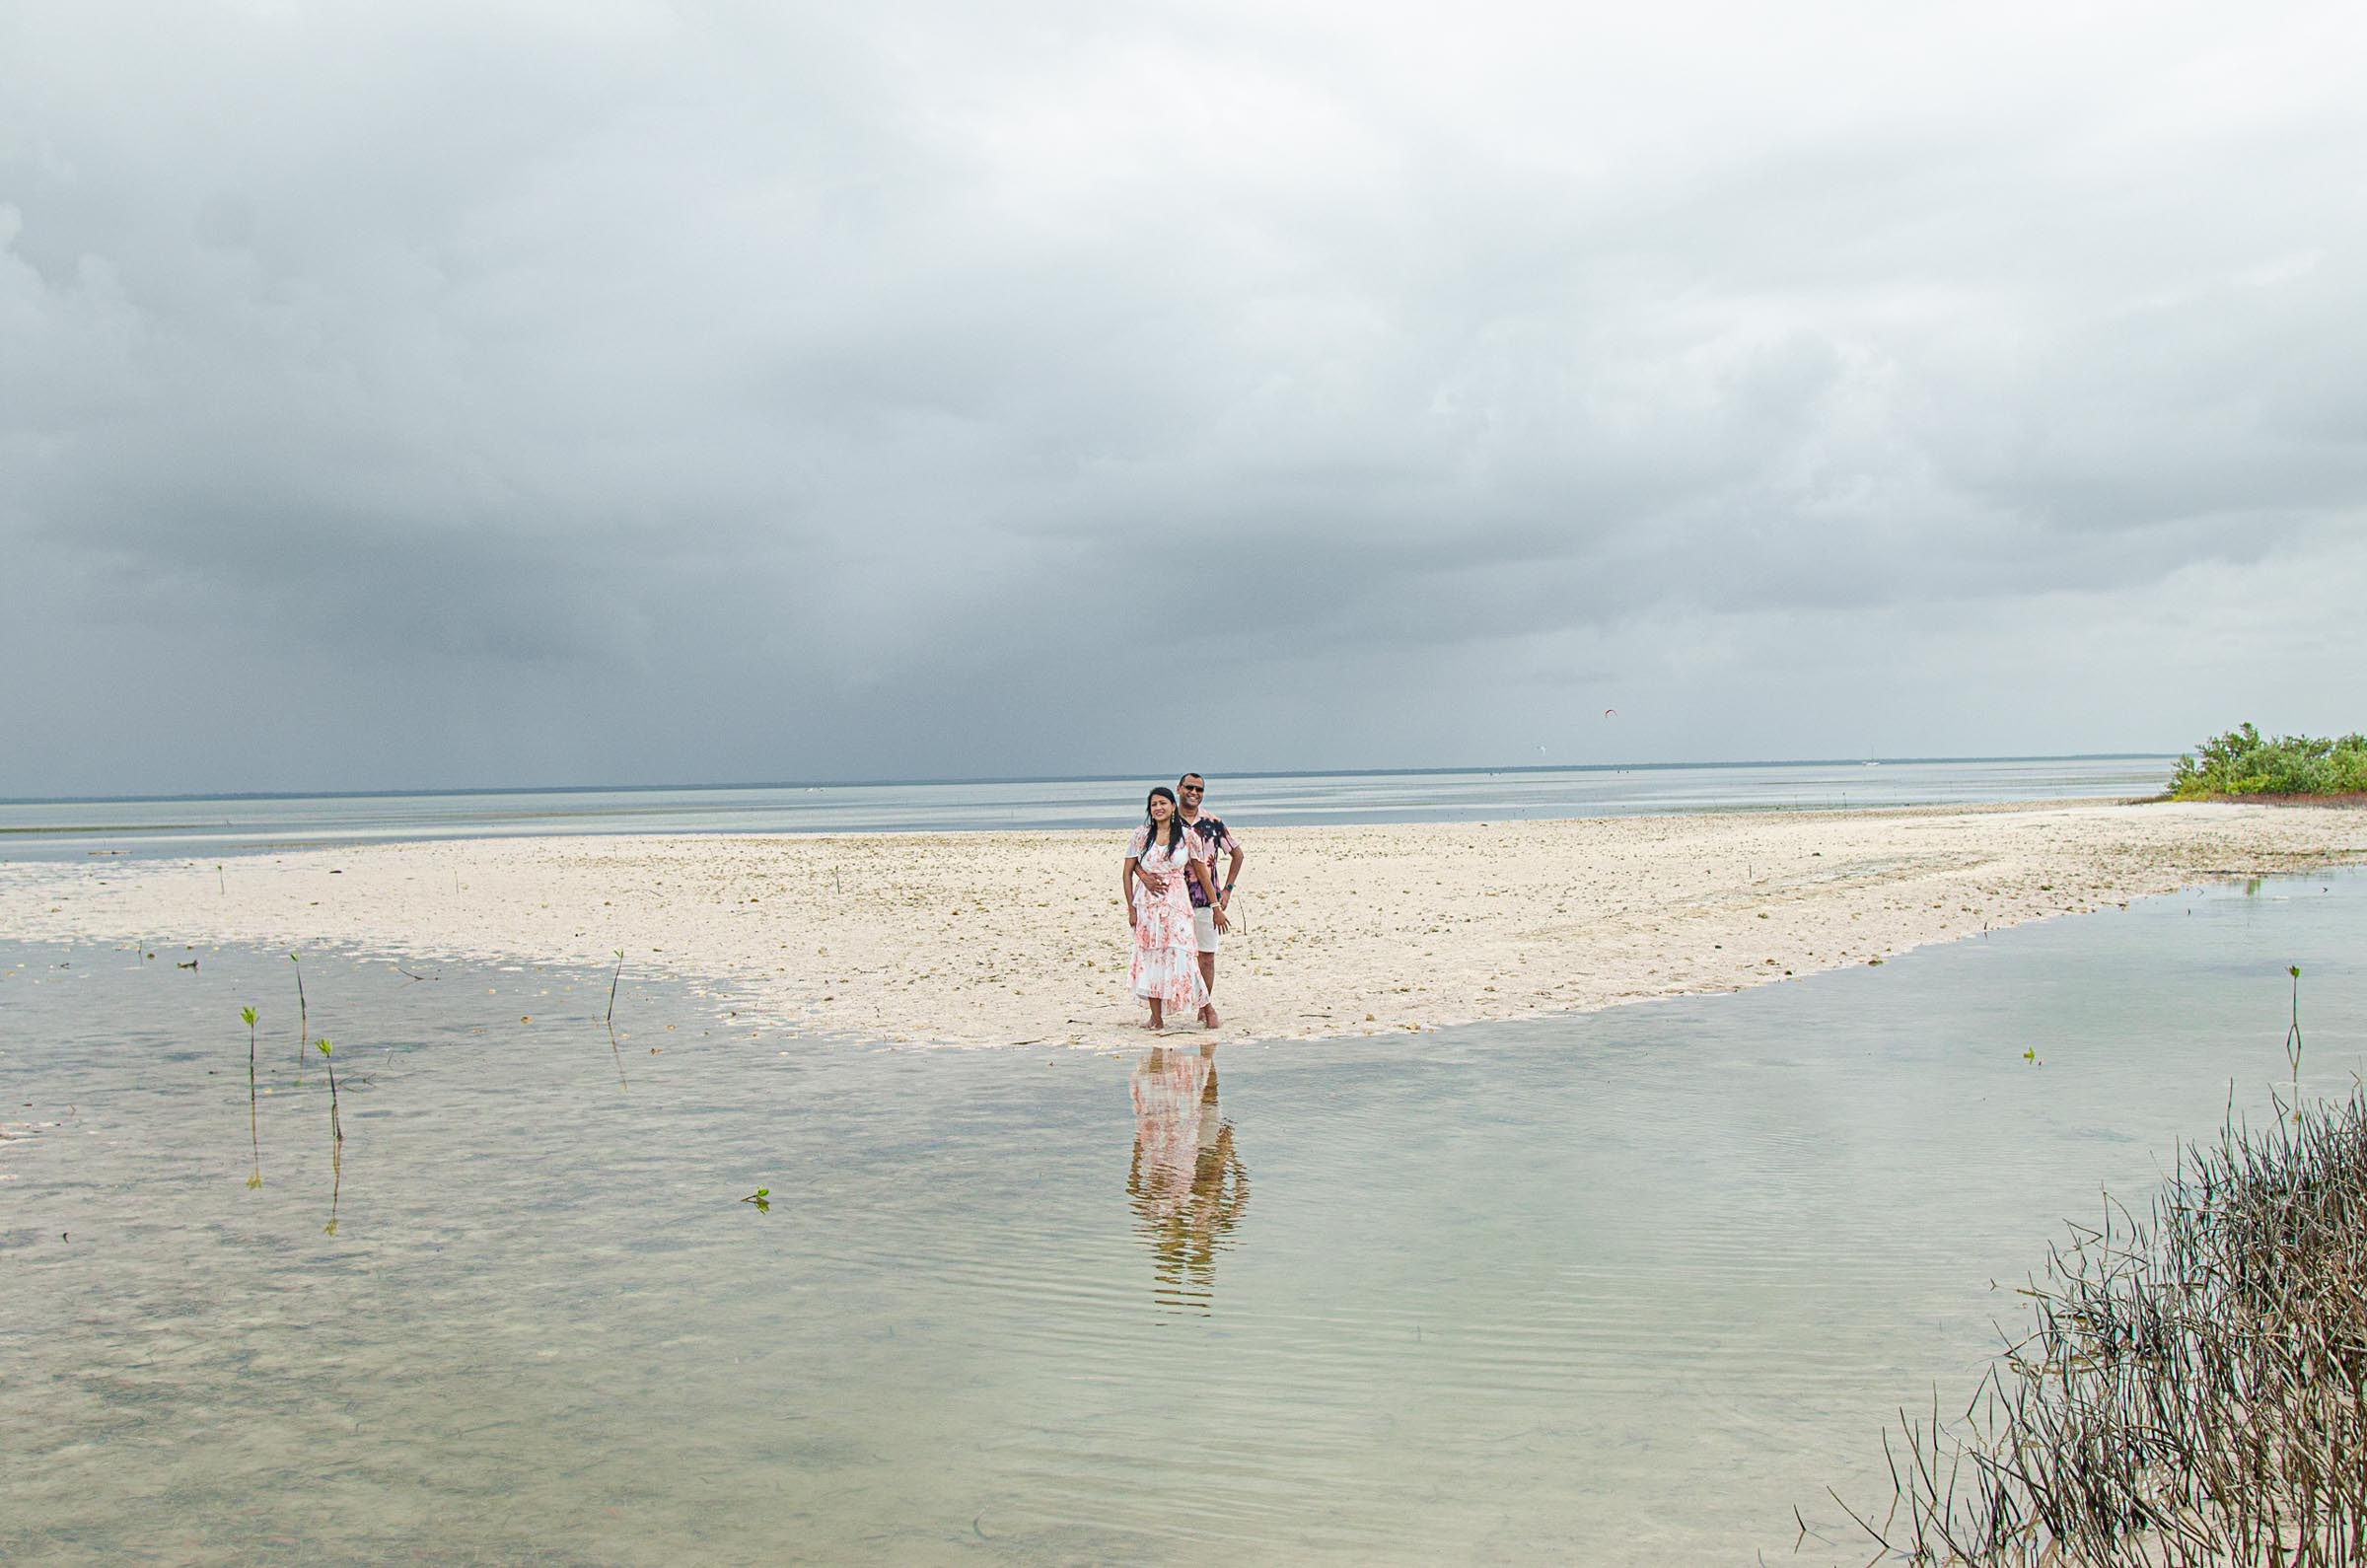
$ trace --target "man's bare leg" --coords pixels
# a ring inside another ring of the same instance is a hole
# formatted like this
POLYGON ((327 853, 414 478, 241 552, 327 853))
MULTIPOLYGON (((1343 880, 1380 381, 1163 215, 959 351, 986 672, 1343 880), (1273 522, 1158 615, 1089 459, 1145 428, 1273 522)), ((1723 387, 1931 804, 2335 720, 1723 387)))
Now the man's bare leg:
POLYGON ((1213 1030, 1219 1027, 1220 1021, 1213 1003, 1213 993, 1216 954, 1203 952, 1195 954, 1205 988, 1212 998, 1200 1011, 1200 1016, 1206 1027, 1213 1030))

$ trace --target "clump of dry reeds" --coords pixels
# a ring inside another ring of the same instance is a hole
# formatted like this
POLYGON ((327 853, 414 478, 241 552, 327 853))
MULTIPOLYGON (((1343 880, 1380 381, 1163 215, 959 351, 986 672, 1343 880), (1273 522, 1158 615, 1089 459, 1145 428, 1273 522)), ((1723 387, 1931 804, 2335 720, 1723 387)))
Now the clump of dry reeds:
POLYGON ((2254 1128, 2231 1112, 2215 1143, 2187 1149, 2145 1219, 2109 1202, 2101 1228, 2076 1227, 2027 1292, 2036 1307, 2031 1332, 2003 1353, 1961 1421, 1901 1417, 1902 1444, 1887 1442, 1898 1496, 1885 1519, 1852 1513, 1886 1557, 1916 1564, 2125 1565, 2161 1568, 2231 1564, 2328 1568, 2367 1564, 2367 1088, 2344 1100, 2300 1105, 2275 1097, 2273 1121, 2254 1128))

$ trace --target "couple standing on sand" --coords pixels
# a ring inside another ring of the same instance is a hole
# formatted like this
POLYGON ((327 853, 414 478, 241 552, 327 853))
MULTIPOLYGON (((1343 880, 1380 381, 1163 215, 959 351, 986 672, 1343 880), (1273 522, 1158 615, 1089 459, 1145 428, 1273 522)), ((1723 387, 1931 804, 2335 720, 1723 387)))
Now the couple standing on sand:
POLYGON ((1211 1031, 1220 1023, 1211 999, 1219 936, 1229 925, 1227 906, 1247 854, 1219 819, 1202 812, 1205 782, 1197 773, 1185 773, 1175 792, 1163 786, 1152 788, 1146 802, 1146 820, 1130 839, 1120 887, 1134 940, 1129 981, 1134 996, 1149 1003, 1148 1029, 1162 1030, 1168 1010, 1189 1010, 1211 1031), (1221 853, 1230 857, 1221 889, 1214 880, 1215 863, 1221 853))

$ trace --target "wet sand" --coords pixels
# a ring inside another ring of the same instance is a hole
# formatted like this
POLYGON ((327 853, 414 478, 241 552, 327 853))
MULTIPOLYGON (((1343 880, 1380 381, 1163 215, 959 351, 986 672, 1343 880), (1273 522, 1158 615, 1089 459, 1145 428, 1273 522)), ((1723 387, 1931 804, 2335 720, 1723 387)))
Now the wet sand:
MULTIPOLYGON (((2039 803, 2013 806, 1854 812, 1719 814, 1494 823, 1237 828, 1250 852, 1216 988, 1227 1039, 1357 1035, 1598 1008, 1646 997, 1725 990, 1883 960, 1907 949, 2214 881, 2367 862, 2367 813, 2223 805, 2039 803)), ((1128 942, 1117 877, 1126 835, 1115 830, 811 836, 619 836, 410 842, 247 856, 225 864, 122 861, 0 865, 0 936, 18 939, 313 947, 432 962, 443 957, 607 968, 622 949, 631 967, 709 982, 752 1030, 958 1044, 1108 1044, 1140 1039, 1138 1007, 1124 991, 1128 942)))

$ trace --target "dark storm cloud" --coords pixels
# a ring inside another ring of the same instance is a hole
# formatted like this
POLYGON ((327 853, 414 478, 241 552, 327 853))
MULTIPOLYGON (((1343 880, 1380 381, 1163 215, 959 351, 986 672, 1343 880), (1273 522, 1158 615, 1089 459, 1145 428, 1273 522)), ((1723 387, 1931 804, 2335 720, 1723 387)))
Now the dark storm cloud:
POLYGON ((1043 771, 1140 766, 1166 685, 1200 680, 1210 766, 1533 760, 1542 716, 1625 702, 1624 756, 2175 746, 2262 690, 2262 721, 2348 728, 2357 693, 2326 673, 2354 662, 2367 433, 2353 17, 2330 6, 2266 14, 2014 11, 1966 20, 1684 6, 1608 19, 1540 8, 965 8, 72 6, 36 3, 0 23, 0 653, 38 676, 6 698, 0 791, 1043 771), (2258 624, 2269 598, 2316 631, 2317 659, 2258 624))

